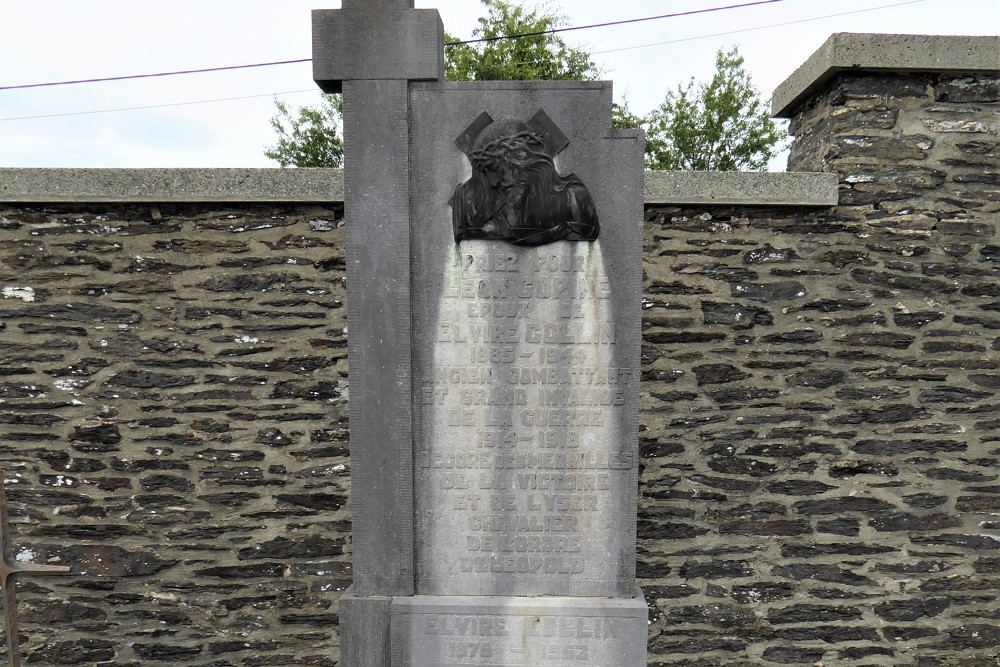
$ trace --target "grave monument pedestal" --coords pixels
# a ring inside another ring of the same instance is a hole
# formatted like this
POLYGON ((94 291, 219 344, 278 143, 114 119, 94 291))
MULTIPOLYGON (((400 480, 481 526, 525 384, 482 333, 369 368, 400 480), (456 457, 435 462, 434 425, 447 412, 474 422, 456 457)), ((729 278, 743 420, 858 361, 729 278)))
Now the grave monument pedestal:
POLYGON ((314 76, 324 91, 344 91, 354 584, 341 600, 342 663, 348 667, 442 665, 638 667, 645 664, 647 609, 634 580, 641 288, 642 134, 611 130, 612 85, 605 82, 441 82, 441 24, 434 11, 412 9, 412 0, 345 1, 345 9, 314 12, 314 76))

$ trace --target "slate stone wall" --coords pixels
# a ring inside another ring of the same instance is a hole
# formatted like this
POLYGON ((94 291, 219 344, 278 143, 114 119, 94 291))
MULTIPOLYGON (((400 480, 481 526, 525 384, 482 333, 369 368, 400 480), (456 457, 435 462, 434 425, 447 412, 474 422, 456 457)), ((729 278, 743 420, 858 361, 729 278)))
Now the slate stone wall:
MULTIPOLYGON (((792 168, 841 172, 842 205, 833 209, 657 206, 647 208, 638 573, 650 606, 650 664, 678 667, 997 665, 1000 634, 1000 196, 998 182, 997 78, 856 76, 840 79, 796 121, 792 168)), ((27 665, 233 667, 337 664, 337 595, 351 581, 343 227, 338 207, 299 205, 0 205, 0 463, 6 470, 18 558, 72 564, 70 577, 24 578, 19 588, 23 646, 27 665)))
POLYGON ((799 665, 991 666, 1000 664, 1000 183, 1000 84, 998 77, 842 76, 793 123, 792 169, 841 173, 841 206, 823 211, 705 208, 655 208, 647 211, 639 574, 652 610, 650 664, 680 667, 799 665))
POLYGON ((28 665, 261 665, 336 665, 336 594, 350 584, 346 336, 342 210, 318 206, 219 206, 0 206, 0 355, 0 463, 6 471, 17 558, 37 562, 58 559, 84 575, 22 579, 19 611, 28 665))

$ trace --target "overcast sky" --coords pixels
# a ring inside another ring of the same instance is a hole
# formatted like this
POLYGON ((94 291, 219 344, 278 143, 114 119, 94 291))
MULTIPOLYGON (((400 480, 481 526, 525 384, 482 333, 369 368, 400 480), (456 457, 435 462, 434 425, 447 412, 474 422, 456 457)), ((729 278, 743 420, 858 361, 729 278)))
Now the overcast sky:
MULTIPOLYGON (((261 153, 275 138, 269 124, 276 96, 294 107, 319 101, 308 63, 216 73, 0 91, 0 167, 274 167, 261 153)), ((335 0, 169 0, 4 0, 0 5, 4 36, 0 43, 0 87, 309 58, 311 54, 311 9, 339 7, 335 0)), ((662 99, 664 92, 689 78, 710 78, 717 49, 738 46, 764 99, 833 32, 936 34, 997 34, 1000 30, 1000 0, 777 0, 768 4, 692 16, 571 32, 563 37, 588 50, 635 112, 646 113, 662 99)), ((554 0, 547 5, 565 15, 568 25, 582 25, 748 3, 754 0, 554 0)), ((448 32, 463 38, 471 37, 482 8, 477 0, 417 0, 417 7, 438 7, 448 32)))

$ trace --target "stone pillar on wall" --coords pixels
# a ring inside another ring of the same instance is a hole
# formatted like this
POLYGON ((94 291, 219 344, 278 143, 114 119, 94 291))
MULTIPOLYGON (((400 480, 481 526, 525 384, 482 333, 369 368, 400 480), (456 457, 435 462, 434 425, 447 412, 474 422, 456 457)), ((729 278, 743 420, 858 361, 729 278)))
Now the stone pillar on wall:
POLYGON ((791 119, 790 132, 794 136, 788 170, 839 173, 841 206, 857 207, 858 216, 913 233, 935 229, 946 234, 949 226, 974 224, 997 212, 1000 179, 1000 37, 983 37, 847 34, 835 34, 773 93, 774 115, 791 119))

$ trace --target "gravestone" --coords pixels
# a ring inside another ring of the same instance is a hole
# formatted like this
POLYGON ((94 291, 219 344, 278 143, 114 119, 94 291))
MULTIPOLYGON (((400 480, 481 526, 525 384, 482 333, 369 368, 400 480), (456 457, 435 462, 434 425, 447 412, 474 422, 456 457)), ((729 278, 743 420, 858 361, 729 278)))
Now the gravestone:
POLYGON ((612 85, 606 82, 442 82, 443 31, 436 10, 414 10, 412 0, 345 0, 343 9, 314 11, 314 77, 324 91, 344 93, 354 584, 340 600, 342 663, 348 667, 442 665, 634 667, 645 664, 647 610, 634 581, 641 280, 642 144, 640 133, 611 130, 612 85))

